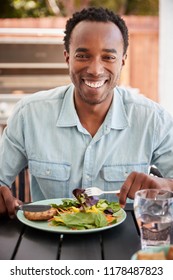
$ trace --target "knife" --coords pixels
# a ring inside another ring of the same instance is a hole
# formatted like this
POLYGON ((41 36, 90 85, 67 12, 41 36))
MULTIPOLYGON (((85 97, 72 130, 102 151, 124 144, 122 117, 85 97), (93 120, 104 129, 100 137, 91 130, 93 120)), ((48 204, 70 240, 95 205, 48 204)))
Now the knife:
POLYGON ((40 205, 36 204, 38 205, 34 204, 36 205, 32 204, 22 204, 24 205, 20 205, 16 206, 16 210, 19 210, 31 212, 41 212, 49 210, 51 207, 50 205, 40 205))

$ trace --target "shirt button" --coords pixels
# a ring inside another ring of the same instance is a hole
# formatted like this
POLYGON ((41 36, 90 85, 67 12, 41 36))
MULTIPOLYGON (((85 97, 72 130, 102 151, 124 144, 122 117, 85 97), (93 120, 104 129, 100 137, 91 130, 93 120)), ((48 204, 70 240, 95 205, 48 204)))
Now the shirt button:
POLYGON ((52 170, 48 169, 46 171, 46 175, 50 175, 51 171, 52 170))

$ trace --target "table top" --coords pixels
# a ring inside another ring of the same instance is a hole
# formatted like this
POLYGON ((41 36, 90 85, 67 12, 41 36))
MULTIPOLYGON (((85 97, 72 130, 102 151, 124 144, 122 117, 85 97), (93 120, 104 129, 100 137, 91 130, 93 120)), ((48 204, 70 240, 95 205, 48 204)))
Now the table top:
POLYGON ((61 234, 39 230, 22 224, 17 218, 13 219, 0 219, 0 259, 3 260, 74 260, 129 260, 136 251, 140 249, 140 238, 133 211, 132 204, 128 204, 125 209, 127 216, 126 220, 116 227, 106 230, 94 233, 78 234, 61 234))

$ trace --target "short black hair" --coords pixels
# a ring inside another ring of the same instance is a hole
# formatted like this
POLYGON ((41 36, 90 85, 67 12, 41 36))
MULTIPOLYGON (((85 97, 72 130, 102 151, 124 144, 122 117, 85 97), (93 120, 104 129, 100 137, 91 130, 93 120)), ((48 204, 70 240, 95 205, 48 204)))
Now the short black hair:
POLYGON ((114 13, 114 12, 107 9, 105 9, 101 7, 99 8, 92 7, 83 9, 79 12, 75 12, 71 18, 67 20, 65 31, 64 41, 64 45, 67 52, 69 52, 69 49, 71 34, 74 28, 79 22, 84 21, 88 21, 107 22, 113 22, 120 30, 121 31, 124 43, 124 55, 126 52, 128 47, 129 41, 128 29, 125 22, 119 15, 115 14, 114 13))

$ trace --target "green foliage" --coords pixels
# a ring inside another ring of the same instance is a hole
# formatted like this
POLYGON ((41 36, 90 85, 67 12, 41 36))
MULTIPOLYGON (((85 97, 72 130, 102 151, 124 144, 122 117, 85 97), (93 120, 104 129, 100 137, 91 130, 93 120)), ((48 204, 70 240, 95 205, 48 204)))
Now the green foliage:
POLYGON ((129 1, 127 0, 115 0, 117 1, 111 0, 99 0, 101 1, 95 0, 91 0, 90 3, 91 6, 100 7, 108 8, 109 9, 113 10, 113 11, 118 13, 122 10, 125 10, 126 9, 126 5, 127 5, 129 1))
MULTIPOLYGON (((0 0, 0 18, 13 18, 40 17, 44 17, 53 16, 53 13, 48 6, 47 0, 0 0)), ((158 15, 159 4, 159 0, 101 0, 91 0, 87 2, 89 2, 89 6, 103 7, 108 8, 119 14, 132 15, 158 15)), ((66 9, 66 1, 60 0, 55 0, 61 12, 58 16, 63 16, 67 14, 66 9)), ((83 1, 76 0, 73 1, 75 10, 79 10, 82 7, 83 1)))
POLYGON ((159 5, 159 0, 114 0, 99 0, 101 1, 95 0, 91 0, 90 3, 91 6, 96 6, 96 7, 100 6, 111 9, 112 10, 117 13, 121 14, 130 15, 158 15, 159 5))
POLYGON ((49 16, 49 15, 53 15, 49 10, 46 4, 46 1, 44 0, 0 0, 0 17, 3 18, 20 18, 33 17, 33 18, 49 16))
POLYGON ((134 0, 132 1, 127 1, 129 2, 127 7, 126 14, 129 15, 131 14, 136 15, 158 15, 159 5, 159 0, 134 0))

